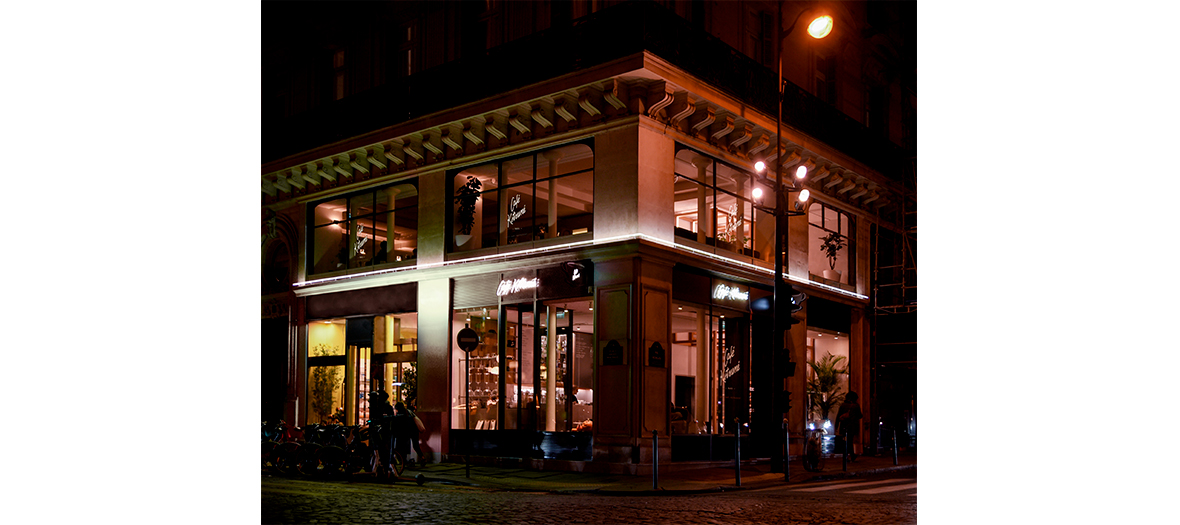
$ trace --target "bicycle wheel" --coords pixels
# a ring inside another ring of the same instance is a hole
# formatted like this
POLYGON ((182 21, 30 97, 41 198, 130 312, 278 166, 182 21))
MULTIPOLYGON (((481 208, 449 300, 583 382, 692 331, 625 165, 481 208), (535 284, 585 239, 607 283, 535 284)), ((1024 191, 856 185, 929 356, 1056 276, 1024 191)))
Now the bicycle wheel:
POLYGON ((323 477, 336 477, 342 475, 345 471, 348 458, 347 454, 342 448, 335 446, 325 446, 318 452, 319 468, 318 474, 323 477))
POLYGON ((396 476, 400 476, 404 470, 405 466, 405 460, 401 453, 394 451, 391 458, 392 466, 396 476))

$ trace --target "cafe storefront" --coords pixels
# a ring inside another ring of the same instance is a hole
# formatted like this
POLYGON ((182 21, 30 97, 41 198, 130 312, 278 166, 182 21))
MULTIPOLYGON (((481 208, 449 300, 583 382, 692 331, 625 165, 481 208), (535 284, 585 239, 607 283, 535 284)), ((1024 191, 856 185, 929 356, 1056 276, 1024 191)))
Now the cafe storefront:
POLYGON ((591 459, 594 409, 594 334, 593 265, 588 259, 537 268, 455 279, 450 382, 451 399, 449 441, 450 454, 587 461, 591 459), (469 352, 459 346, 458 334, 469 328, 477 339, 469 352))

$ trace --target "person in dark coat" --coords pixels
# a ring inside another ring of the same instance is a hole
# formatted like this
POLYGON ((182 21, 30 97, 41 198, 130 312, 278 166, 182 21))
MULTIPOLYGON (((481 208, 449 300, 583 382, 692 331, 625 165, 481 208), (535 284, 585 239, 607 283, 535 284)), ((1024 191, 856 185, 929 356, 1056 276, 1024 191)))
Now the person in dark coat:
POLYGON ((849 392, 846 396, 838 411, 836 419, 837 423, 837 434, 844 437, 845 447, 849 447, 848 452, 853 461, 856 457, 856 444, 859 440, 859 432, 863 415, 860 407, 857 401, 859 396, 854 392, 849 392))
POLYGON ((377 450, 382 464, 386 466, 391 465, 389 456, 392 446, 392 440, 394 436, 394 419, 395 413, 393 408, 390 404, 388 394, 383 390, 379 389, 369 394, 371 407, 370 438, 370 445, 377 450))
POLYGON ((409 462, 408 454, 411 447, 415 450, 417 462, 425 465, 425 460, 419 442, 420 433, 416 421, 416 415, 403 403, 399 401, 395 406, 395 422, 397 443, 395 447, 405 460, 409 462))

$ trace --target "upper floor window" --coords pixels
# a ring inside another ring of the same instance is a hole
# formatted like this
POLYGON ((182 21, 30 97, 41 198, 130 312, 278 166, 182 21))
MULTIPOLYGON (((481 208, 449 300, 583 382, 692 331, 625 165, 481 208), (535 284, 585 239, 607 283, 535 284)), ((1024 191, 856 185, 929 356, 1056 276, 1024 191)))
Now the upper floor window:
POLYGON ((594 161, 593 151, 588 143, 575 143, 464 169, 456 173, 451 180, 452 239, 451 252, 526 243, 593 232, 594 161))
POLYGON ((855 236, 855 220, 853 216, 823 203, 815 202, 809 208, 808 214, 809 228, 809 271, 814 275, 822 275, 824 279, 850 284, 855 282, 856 241, 855 236), (831 248, 825 249, 825 243, 831 248))
POLYGON ((773 206, 773 198, 771 189, 755 183, 752 174, 687 147, 682 147, 676 153, 674 195, 675 236, 766 261, 772 261, 774 224, 774 216, 754 206, 773 206), (754 198, 757 193, 762 193, 762 198, 754 198))
POLYGON ((406 181, 311 204, 309 209, 308 264, 309 273, 322 273, 383 264, 391 264, 417 259, 418 197, 416 181, 406 181))

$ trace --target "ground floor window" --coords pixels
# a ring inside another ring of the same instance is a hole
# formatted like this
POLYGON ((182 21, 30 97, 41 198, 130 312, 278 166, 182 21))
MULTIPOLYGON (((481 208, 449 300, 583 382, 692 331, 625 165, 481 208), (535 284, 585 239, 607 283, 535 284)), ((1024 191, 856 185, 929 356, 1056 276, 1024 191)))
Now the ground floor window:
MULTIPOLYGON (((749 318, 730 311, 685 303, 675 303, 672 315, 673 340, 671 365, 674 378, 672 385, 671 429, 673 434, 710 434, 735 433, 735 425, 748 425, 750 413, 749 380, 749 318)), ((748 433, 748 427, 743 427, 743 434, 748 433)))
POLYGON ((371 413, 368 394, 378 389, 386 390, 392 401, 404 401, 411 405, 416 401, 417 321, 417 313, 396 314, 315 320, 308 323, 307 396, 306 424, 320 423, 363 424, 369 420, 371 413))
POLYGON ((824 429, 833 432, 834 419, 837 411, 849 389, 849 334, 817 327, 809 327, 807 331, 807 384, 808 422, 809 428, 824 429))
POLYGON ((469 327, 480 336, 480 344, 469 355, 456 347, 452 350, 452 428, 477 430, 590 431, 592 427, 593 387, 593 306, 590 298, 534 302, 521 304, 458 309, 454 311, 453 332, 469 327))

